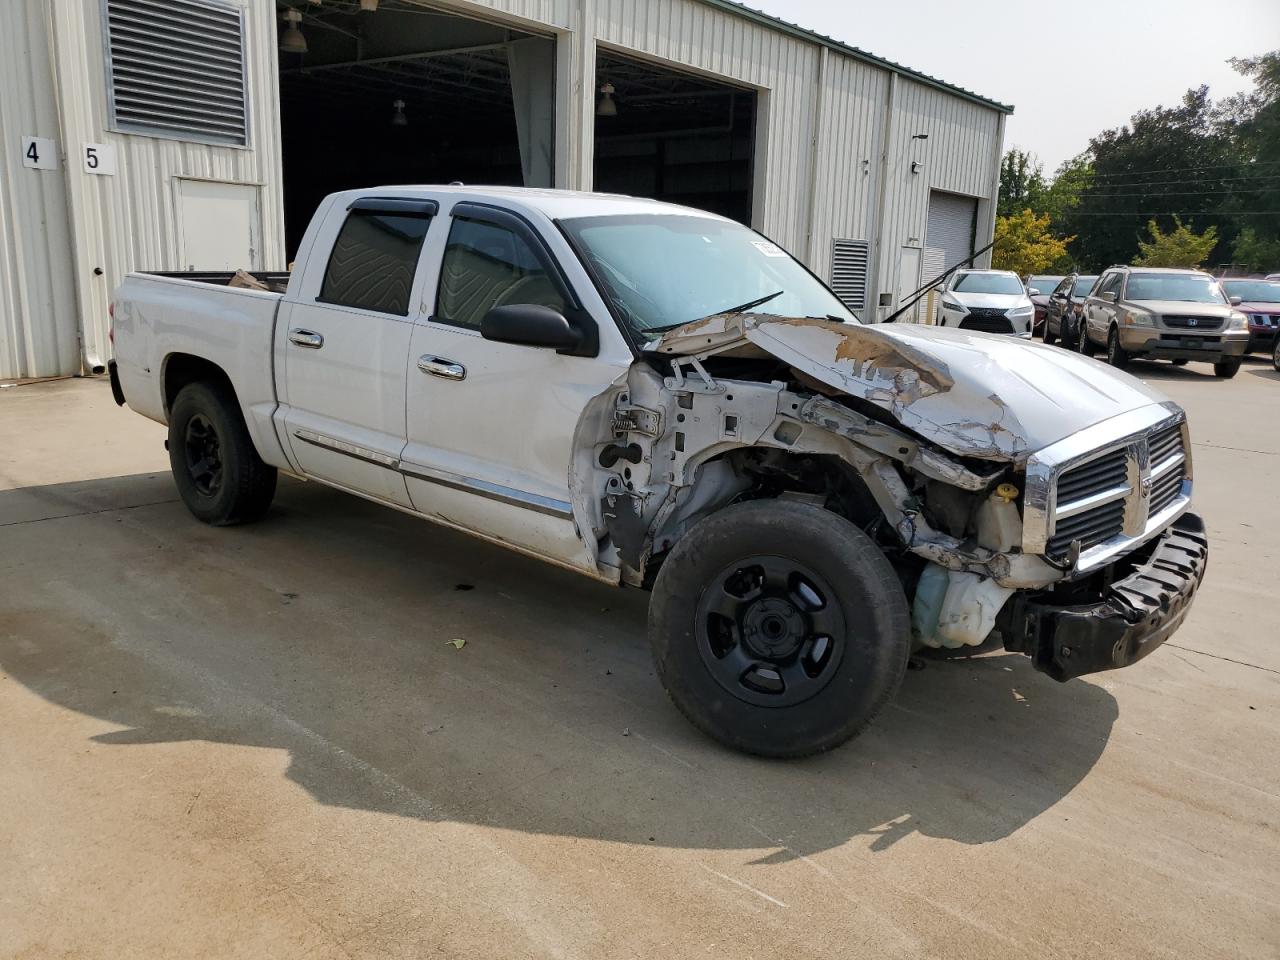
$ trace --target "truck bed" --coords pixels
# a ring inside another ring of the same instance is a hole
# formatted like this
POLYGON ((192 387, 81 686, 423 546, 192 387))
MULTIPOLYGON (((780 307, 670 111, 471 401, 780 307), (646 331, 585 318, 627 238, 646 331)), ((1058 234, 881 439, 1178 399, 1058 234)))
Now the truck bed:
POLYGON ((287 272, 249 271, 139 271, 145 275, 184 280, 220 286, 230 286, 233 279, 239 274, 245 274, 265 285, 270 292, 285 293, 291 274, 287 272))

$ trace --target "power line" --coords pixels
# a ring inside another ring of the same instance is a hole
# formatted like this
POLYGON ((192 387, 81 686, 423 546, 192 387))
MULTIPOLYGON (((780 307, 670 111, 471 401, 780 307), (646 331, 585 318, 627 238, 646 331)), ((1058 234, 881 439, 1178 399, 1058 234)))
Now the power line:
POLYGON ((1145 176, 1152 174, 1181 173, 1194 172, 1217 169, 1230 169, 1251 168, 1280 165, 1280 160, 1271 161, 1251 161, 1217 165, 1202 165, 1179 168, 1151 168, 1142 170, 1113 173, 1091 173, 1092 179, 1113 179, 1125 177, 1145 176))
MULTIPOLYGON (((1214 176, 1196 179, 1186 178, 1158 181, 1146 181, 1127 183, 1104 183, 1099 186, 1106 188, 1135 188, 1140 187, 1178 185, 1194 184, 1203 182, 1216 183, 1224 183, 1237 182, 1252 183, 1264 181, 1280 180, 1280 174, 1271 174, 1242 177, 1220 177, 1214 176)), ((1090 184, 1086 184, 1080 189, 1089 189, 1090 184)))
POLYGON ((1268 211, 1162 211, 1158 212, 1142 211, 1121 212, 1113 211, 1082 211, 1073 209, 1067 212, 1066 216, 1085 216, 1146 217, 1168 216, 1179 217, 1204 216, 1230 218, 1242 216, 1280 216, 1280 210, 1268 211))

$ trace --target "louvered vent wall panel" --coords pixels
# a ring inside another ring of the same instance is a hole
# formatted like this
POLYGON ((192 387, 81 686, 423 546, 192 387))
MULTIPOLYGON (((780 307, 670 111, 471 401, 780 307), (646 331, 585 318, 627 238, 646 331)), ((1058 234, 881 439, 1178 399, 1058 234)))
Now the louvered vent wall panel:
POLYGON ((108 23, 110 95, 114 125, 117 130, 180 139, 244 146, 248 140, 243 11, 239 8, 205 0, 104 0, 108 23))
POLYGON ((845 305, 853 310, 865 310, 869 260, 869 240, 835 239, 833 245, 831 280, 832 289, 845 305))

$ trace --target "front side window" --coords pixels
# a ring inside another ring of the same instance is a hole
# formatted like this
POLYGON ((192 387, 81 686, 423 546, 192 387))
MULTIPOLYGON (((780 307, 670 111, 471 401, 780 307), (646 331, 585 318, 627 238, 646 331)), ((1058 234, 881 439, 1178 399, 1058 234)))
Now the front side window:
POLYGON ((966 273, 959 276, 953 289, 957 292, 980 294, 1023 295, 1026 291, 1021 281, 1015 275, 992 273, 966 273))
POLYGON ((442 264, 435 320, 441 322, 478 330, 485 315, 494 307, 521 304, 530 304, 550 307, 564 313, 567 309, 564 298, 527 240, 507 227, 489 222, 459 218, 454 220, 442 264))
POLYGON ((640 214, 577 218, 561 222, 590 266, 605 298, 636 339, 652 342, 663 332, 703 318, 729 312, 751 313, 857 322, 856 318, 828 288, 780 247, 741 224, 705 217, 671 214, 640 214))
POLYGON ((1103 281, 1096 292, 1099 295, 1109 292, 1114 292, 1118 293, 1123 276, 1119 273, 1104 275, 1103 281))
POLYGON ((430 223, 430 217, 361 210, 353 210, 348 216, 334 244, 318 300, 322 302, 403 316, 407 315, 416 269, 424 238, 430 223))
POLYGON ((1095 276, 1076 277, 1071 293, 1071 296, 1076 299, 1082 299, 1088 296, 1096 283, 1098 278, 1095 276))
POLYGON ((1134 273, 1130 275, 1126 291, 1126 299, 1140 301, 1160 300, 1217 304, 1225 303, 1226 299, 1215 280, 1205 275, 1134 273))

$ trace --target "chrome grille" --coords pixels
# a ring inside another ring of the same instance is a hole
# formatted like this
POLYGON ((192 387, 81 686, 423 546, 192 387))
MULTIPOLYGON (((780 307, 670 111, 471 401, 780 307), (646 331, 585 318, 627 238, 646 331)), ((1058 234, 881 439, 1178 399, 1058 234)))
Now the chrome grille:
POLYGON ((1059 563, 1071 563, 1076 574, 1095 569, 1169 525, 1189 504, 1192 471, 1189 451, 1185 447, 1185 423, 1181 410, 1170 402, 1134 410, 1076 433, 1032 455, 1027 462, 1023 545, 1025 552, 1042 554, 1059 563))
POLYGON ((1124 532, 1125 500, 1133 489, 1129 482, 1128 449, 1121 448, 1064 472, 1058 480, 1055 532, 1048 543, 1047 554, 1056 558, 1064 556, 1078 539, 1083 550, 1104 542, 1124 532))
POLYGON ((1216 330, 1222 327, 1223 319, 1214 317, 1182 316, 1165 315, 1162 319, 1166 326, 1177 328, 1194 328, 1204 330, 1216 330))

